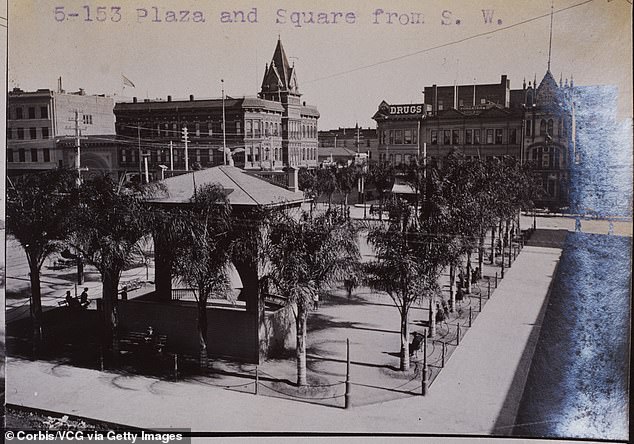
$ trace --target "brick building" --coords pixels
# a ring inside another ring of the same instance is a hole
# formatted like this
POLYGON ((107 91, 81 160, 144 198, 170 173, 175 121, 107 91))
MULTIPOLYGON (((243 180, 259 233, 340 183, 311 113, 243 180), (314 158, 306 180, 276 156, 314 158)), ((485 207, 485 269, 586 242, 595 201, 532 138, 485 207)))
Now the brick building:
POLYGON ((80 159, 81 167, 88 170, 88 174, 98 172, 107 172, 117 170, 114 116, 113 112, 114 100, 103 95, 88 95, 81 89, 76 92, 66 92, 61 88, 61 78, 57 91, 42 88, 35 91, 24 91, 16 87, 8 93, 7 114, 7 173, 13 175, 59 167, 77 167, 77 136, 80 136, 81 152, 80 159))
POLYGON ((386 162, 396 165, 409 163, 413 158, 426 156, 428 162, 441 164, 444 157, 450 153, 458 152, 469 158, 490 159, 509 155, 523 161, 534 161, 544 189, 544 198, 537 204, 553 207, 568 206, 570 169, 574 160, 573 148, 574 106, 572 98, 575 90, 572 80, 563 84, 563 78, 558 85, 548 70, 539 84, 535 80, 527 86, 525 80, 521 89, 511 90, 508 76, 502 75, 499 83, 472 85, 432 86, 424 88, 422 104, 393 105, 383 101, 372 119, 377 120, 379 161, 386 162))
POLYGON ((319 114, 316 108, 300 101, 300 94, 294 67, 289 65, 282 43, 279 39, 272 60, 266 67, 259 97, 251 97, 215 99, 196 99, 193 95, 187 100, 172 100, 171 95, 165 100, 149 100, 118 103, 115 108, 117 134, 127 143, 119 150, 119 164, 130 171, 142 170, 142 157, 147 156, 150 170, 156 175, 161 164, 172 170, 185 170, 185 150, 183 129, 187 127, 189 143, 187 147, 188 169, 197 164, 204 168, 224 164, 223 145, 228 151, 227 162, 246 169, 269 170, 281 170, 284 166, 313 167, 317 166, 317 122, 319 114))

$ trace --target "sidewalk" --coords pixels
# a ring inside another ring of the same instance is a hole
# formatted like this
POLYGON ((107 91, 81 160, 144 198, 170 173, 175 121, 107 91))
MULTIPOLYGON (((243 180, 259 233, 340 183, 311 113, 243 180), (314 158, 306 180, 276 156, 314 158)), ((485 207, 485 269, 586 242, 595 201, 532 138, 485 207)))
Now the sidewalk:
MULTIPOLYGON (((225 390, 211 386, 207 378, 173 382, 145 377, 103 372, 40 361, 31 361, 9 358, 7 366, 7 403, 61 412, 118 423, 147 428, 184 427, 199 431, 251 431, 358 432, 468 434, 508 434, 519 404, 541 320, 540 316, 561 250, 552 248, 525 247, 490 300, 436 379, 426 397, 404 394, 389 396, 371 404, 359 402, 363 394, 359 380, 388 372, 385 368, 398 362, 398 358, 384 351, 383 339, 396 352, 398 348, 398 313, 386 300, 384 304, 365 302, 359 305, 375 314, 376 319, 344 323, 341 317, 355 318, 355 304, 326 306, 318 312, 328 323, 327 328, 308 337, 308 347, 326 347, 333 339, 334 332, 341 330, 334 344, 341 350, 333 366, 308 370, 332 375, 339 380, 346 363, 339 360, 346 355, 340 343, 348 334, 356 345, 352 369, 352 408, 348 410, 225 390), (389 316, 390 329, 381 329, 384 316, 389 316), (372 365, 380 358, 385 365, 372 365)), ((265 363, 282 371, 292 370, 294 362, 292 358, 279 363, 265 363)), ((396 387, 400 380, 394 379, 391 383, 396 387)))

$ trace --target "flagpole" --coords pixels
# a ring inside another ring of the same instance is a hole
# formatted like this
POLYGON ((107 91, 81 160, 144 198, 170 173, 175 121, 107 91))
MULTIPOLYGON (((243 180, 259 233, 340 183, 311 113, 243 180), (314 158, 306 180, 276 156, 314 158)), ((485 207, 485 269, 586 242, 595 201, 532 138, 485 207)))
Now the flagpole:
POLYGON ((225 119, 225 102, 224 83, 224 79, 221 79, 222 91, 222 119, 223 141, 223 165, 227 165, 227 159, 226 142, 225 119))

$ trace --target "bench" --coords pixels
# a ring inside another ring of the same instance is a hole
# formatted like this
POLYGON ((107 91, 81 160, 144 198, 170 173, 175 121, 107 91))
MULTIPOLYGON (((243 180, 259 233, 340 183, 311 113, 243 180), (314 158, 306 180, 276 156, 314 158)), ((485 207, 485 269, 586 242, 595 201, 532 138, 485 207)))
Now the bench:
MULTIPOLYGON (((58 301, 57 303, 59 307, 67 307, 71 308, 66 300, 60 300, 62 301, 58 301)), ((89 298, 84 304, 81 304, 77 307, 75 308, 82 308, 87 309, 91 302, 89 298)))
POLYGON ((154 354, 162 354, 166 347, 167 343, 167 335, 154 333, 150 336, 147 332, 130 331, 121 334, 118 339, 120 350, 131 352, 138 352, 154 354))
POLYGON ((121 290, 119 290, 119 294, 123 288, 126 287, 128 292, 138 289, 144 286, 144 284, 140 279, 136 278, 126 281, 125 281, 120 284, 121 290))

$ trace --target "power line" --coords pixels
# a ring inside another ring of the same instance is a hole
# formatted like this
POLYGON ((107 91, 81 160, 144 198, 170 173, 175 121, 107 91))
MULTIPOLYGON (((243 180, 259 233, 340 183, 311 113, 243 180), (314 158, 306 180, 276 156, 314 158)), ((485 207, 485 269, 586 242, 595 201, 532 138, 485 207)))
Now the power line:
MULTIPOLYGON (((479 38, 503 31, 541 19, 546 17, 550 17, 551 12, 537 16, 506 26, 494 30, 481 33, 438 45, 420 50, 411 53, 382 60, 371 64, 365 65, 314 79, 306 81, 305 83, 311 83, 332 78, 337 77, 358 71, 389 63, 429 52, 479 38)), ((580 3, 556 10, 552 14, 555 14, 587 4, 595 0, 586 0, 580 3)))

